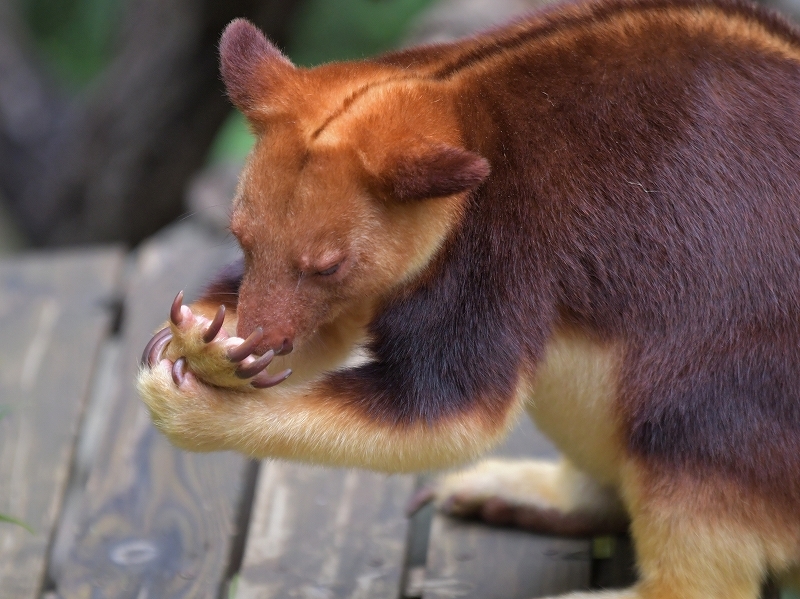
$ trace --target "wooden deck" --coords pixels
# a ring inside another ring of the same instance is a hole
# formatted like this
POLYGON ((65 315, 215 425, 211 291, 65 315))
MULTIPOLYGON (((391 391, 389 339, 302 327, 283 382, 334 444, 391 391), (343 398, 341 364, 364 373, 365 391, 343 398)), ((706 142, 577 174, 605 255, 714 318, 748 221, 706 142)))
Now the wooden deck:
MULTIPOLYGON (((575 540, 545 537, 451 520, 424 509, 408 520, 403 506, 421 480, 410 476, 385 476, 361 471, 325 469, 274 461, 256 463, 231 453, 199 455, 176 450, 153 428, 132 384, 141 350, 154 329, 163 319, 177 289, 196 293, 213 270, 233 257, 233 245, 189 221, 150 240, 130 256, 117 248, 29 255, 0 262, 0 405, 9 409, 0 423, 0 513, 15 516, 30 525, 33 531, 0 522, 0 595, 3 599, 176 598, 328 598, 524 599, 595 586, 615 586, 630 579, 630 551, 623 539, 575 540)), ((555 455, 552 447, 525 422, 498 452, 507 455, 555 455)))

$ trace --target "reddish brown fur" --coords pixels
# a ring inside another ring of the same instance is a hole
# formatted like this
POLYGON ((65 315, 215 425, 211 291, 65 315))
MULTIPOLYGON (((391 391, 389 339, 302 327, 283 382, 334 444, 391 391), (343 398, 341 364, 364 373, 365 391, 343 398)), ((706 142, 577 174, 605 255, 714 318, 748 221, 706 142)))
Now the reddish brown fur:
POLYGON ((382 178, 385 186, 385 191, 391 198, 399 200, 422 200, 434 197, 446 196, 469 190, 477 186, 489 175, 490 167, 485 159, 473 153, 447 146, 437 147, 426 148, 420 156, 399 154, 393 162, 395 166, 385 172, 382 178))
MULTIPOLYGON (((573 6, 544 14, 488 36, 456 45, 398 53, 363 65, 332 65, 295 75, 321 94, 299 96, 300 83, 271 89, 262 102, 285 110, 261 118, 245 96, 244 105, 269 140, 270 155, 254 156, 264 164, 246 187, 271 196, 296 197, 297 180, 265 183, 278 164, 303 169, 313 151, 301 141, 304 126, 315 141, 357 109, 369 92, 407 80, 424 90, 427 80, 452 81, 452 119, 445 108, 394 95, 399 117, 384 111, 344 125, 366 156, 385 156, 338 181, 353 181, 376 172, 379 185, 401 200, 462 192, 490 176, 465 205, 466 214, 422 282, 436 276, 435 286, 414 283, 388 299, 371 325, 375 353, 384 358, 365 369, 333 375, 329 384, 348 391, 367 412, 412 420, 461 410, 480 396, 503 397, 510 395, 518 363, 532 370, 549 334, 561 322, 603 337, 624 340, 627 348, 620 412, 626 424, 629 451, 664 465, 723 468, 756 489, 800 499, 800 477, 800 403, 795 396, 798 381, 798 272, 800 108, 785 99, 800 96, 798 36, 786 23, 743 4, 656 0, 573 6), (726 15, 757 23, 764 31, 744 41, 721 32, 726 15), (715 13, 695 31, 674 26, 680 11, 715 13), (465 148, 424 149, 418 159, 419 136, 437 134, 448 144, 461 140, 465 148), (453 395, 432 371, 444 362, 454 365, 459 391, 453 395), (384 387, 417 389, 399 395, 394 406, 380 390, 384 387), (284 119, 288 111, 303 115, 300 126, 284 119)), ((238 328, 243 336, 257 324, 275 323, 272 346, 297 333, 296 320, 318 321, 313 312, 320 302, 289 292, 271 292, 278 276, 255 258, 242 285, 238 328)), ((342 216, 345 204, 321 200, 359 194, 328 179, 329 189, 314 188, 315 216, 331 237, 345 238, 363 212, 342 216)), ((258 247, 279 204, 241 201, 232 224, 246 251, 258 247)), ((233 75, 225 75, 233 101, 241 103, 251 67, 253 51, 247 50, 233 75)), ((341 170, 334 155, 320 170, 341 170)), ((298 221, 295 231, 314 227, 298 221)), ((262 54, 272 55, 245 36, 262 54)))
MULTIPOLYGON (((523 378, 531 378, 554 331, 568 329, 623 348, 617 415, 625 452, 652 485, 663 484, 674 495, 691 488, 682 475, 725 481, 760 509, 764 522, 790 521, 798 529, 800 500, 800 76, 800 35, 783 20, 744 3, 703 0, 607 0, 559 7, 503 29, 455 44, 405 51, 370 61, 296 70, 238 23, 223 38, 223 73, 232 99, 248 116, 259 137, 236 200, 231 227, 245 251, 243 278, 224 276, 206 299, 238 292, 238 334, 244 337, 259 325, 268 333, 260 351, 291 342, 303 360, 320 349, 311 342, 344 320, 369 332, 370 362, 321 375, 313 391, 330 410, 344 409, 374 426, 415 427, 465 419, 488 430, 505 424, 523 378)), ((640 501, 650 501, 654 493, 641 491, 640 501)))
POLYGON ((271 91, 268 82, 274 79, 275 72, 291 68, 291 64, 246 21, 238 18, 230 24, 220 42, 220 69, 230 98, 246 114, 251 114, 262 97, 271 91), (261 61, 263 57, 269 57, 273 60, 261 61))

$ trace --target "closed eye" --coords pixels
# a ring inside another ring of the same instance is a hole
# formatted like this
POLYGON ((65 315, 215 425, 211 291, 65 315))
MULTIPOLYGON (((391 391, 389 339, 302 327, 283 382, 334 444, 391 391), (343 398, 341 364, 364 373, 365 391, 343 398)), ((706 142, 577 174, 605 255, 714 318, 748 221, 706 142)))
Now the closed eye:
POLYGON ((341 263, 338 263, 324 270, 319 271, 315 274, 322 276, 329 276, 335 274, 339 270, 341 263))

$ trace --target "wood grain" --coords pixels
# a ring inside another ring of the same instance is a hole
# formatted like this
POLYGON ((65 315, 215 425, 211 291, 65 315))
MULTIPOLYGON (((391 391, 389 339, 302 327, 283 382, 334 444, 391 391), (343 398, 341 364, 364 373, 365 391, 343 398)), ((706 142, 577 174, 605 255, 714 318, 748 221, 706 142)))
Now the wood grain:
MULTIPOLYGON (((435 513, 431 528, 425 577, 421 585, 424 599, 529 599, 589 588, 591 571, 591 541, 547 537, 510 529, 493 528, 478 523, 461 521, 435 513)), ((526 419, 519 424, 505 444, 496 451, 495 455, 518 458, 531 456, 552 458, 558 455, 553 447, 526 419)))
POLYGON ((413 489, 413 476, 388 476, 362 471, 317 468, 282 462, 266 462, 262 466, 241 576, 236 599, 282 599, 292 597, 322 599, 395 599, 399 596, 408 522, 403 512, 405 504, 413 489))
POLYGON ((84 404, 88 395, 98 350, 110 327, 112 319, 111 305, 117 293, 123 257, 118 249, 106 248, 101 250, 32 255, 0 262, 0 404, 9 411, 0 423, 0 512, 17 517, 33 528, 33 534, 11 524, 0 524, 0 586, 3 598, 34 599, 41 593, 44 582, 48 546, 61 510, 63 495, 84 404))
POLYGON ((105 599, 217 597, 224 584, 237 530, 237 520, 249 463, 241 456, 223 453, 202 455, 185 453, 174 448, 151 425, 148 414, 132 386, 140 354, 151 333, 165 318, 175 292, 184 287, 189 298, 219 265, 232 257, 226 245, 186 224, 147 243, 140 252, 126 298, 123 329, 123 357, 118 389, 100 451, 90 473, 80 512, 77 538, 55 583, 59 597, 70 599, 101 597, 105 599))

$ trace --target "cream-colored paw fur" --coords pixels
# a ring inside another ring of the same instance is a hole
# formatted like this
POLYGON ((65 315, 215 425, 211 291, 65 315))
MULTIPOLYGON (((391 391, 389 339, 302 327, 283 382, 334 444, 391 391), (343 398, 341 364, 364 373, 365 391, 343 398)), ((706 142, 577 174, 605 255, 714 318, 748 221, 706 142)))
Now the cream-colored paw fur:
MULTIPOLYGON (((210 319, 193 311, 187 306, 181 306, 181 324, 167 323, 173 336, 164 353, 165 357, 174 362, 182 357, 186 359, 189 371, 198 379, 211 386, 246 391, 253 390, 249 379, 243 379, 236 376, 236 370, 239 364, 230 361, 227 356, 227 351, 240 345, 244 340, 231 334, 236 325, 235 319, 226 318, 222 328, 213 340, 208 343, 203 340, 203 336, 211 323, 210 319)), ((252 362, 255 358, 251 356, 240 363, 246 365, 252 362)))
POLYGON ((603 487, 576 469, 568 461, 554 462, 536 460, 510 461, 493 459, 484 461, 470 469, 452 474, 441 480, 436 489, 436 502, 439 507, 450 514, 461 516, 475 515, 489 499, 499 499, 510 505, 542 510, 554 510, 565 515, 579 513, 602 522, 619 522, 622 529, 626 520, 625 511, 613 490, 603 487))
POLYGON ((251 387, 246 391, 239 389, 227 389, 209 386, 198 379, 191 371, 187 371, 179 385, 172 378, 172 361, 163 358, 157 366, 140 368, 137 380, 137 389, 148 408, 153 422, 176 446, 193 451, 209 451, 238 448, 241 441, 240 436, 241 422, 253 411, 253 398, 258 397, 258 390, 251 387))

